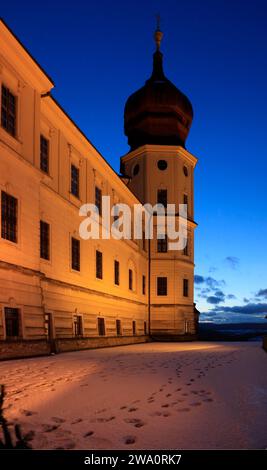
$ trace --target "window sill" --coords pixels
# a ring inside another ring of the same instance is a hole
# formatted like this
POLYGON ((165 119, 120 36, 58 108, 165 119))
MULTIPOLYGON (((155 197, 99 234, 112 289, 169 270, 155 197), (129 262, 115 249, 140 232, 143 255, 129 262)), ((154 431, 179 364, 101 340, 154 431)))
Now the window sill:
POLYGON ((4 128, 0 126, 0 139, 2 143, 21 155, 21 147, 23 143, 21 139, 18 137, 14 137, 6 131, 5 130, 4 128))
POLYGON ((80 196, 75 196, 70 190, 69 193, 70 203, 71 201, 74 205, 79 206, 82 204, 82 199, 81 201, 80 196))
POLYGON ((40 262, 44 263, 45 265, 52 266, 52 261, 51 259, 47 259, 40 257, 40 262))
POLYGON ((81 271, 80 270, 76 270, 72 268, 70 268, 70 272, 74 274, 81 275, 81 271))
POLYGON ((16 249, 21 250, 21 246, 20 241, 14 242, 10 240, 0 237, 0 242, 2 242, 6 244, 7 246, 12 247, 16 249))
POLYGON ((53 178, 50 173, 45 172, 45 171, 40 168, 39 169, 43 180, 46 180, 47 179, 52 181, 53 179, 53 178))

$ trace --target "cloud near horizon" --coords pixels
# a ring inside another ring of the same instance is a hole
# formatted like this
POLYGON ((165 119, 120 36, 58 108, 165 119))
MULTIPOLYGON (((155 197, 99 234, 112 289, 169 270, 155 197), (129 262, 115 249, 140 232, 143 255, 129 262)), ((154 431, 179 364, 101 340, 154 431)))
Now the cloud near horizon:
POLYGON ((215 295, 206 297, 207 302, 211 304, 218 304, 225 301, 225 294, 220 290, 216 290, 214 294, 215 295))
POLYGON ((223 287, 226 284, 224 280, 218 280, 210 276, 205 277, 201 275, 195 275, 194 279, 197 285, 196 289, 199 291, 198 296, 201 298, 206 299, 207 302, 211 304, 216 305, 224 301, 226 297, 225 293, 219 288, 223 287))
POLYGON ((218 310, 221 314, 223 312, 226 313, 236 313, 247 314, 251 315, 260 313, 267 314, 267 303, 249 303, 249 304, 242 306, 231 306, 233 307, 227 306, 220 306, 218 310))
POLYGON ((217 280, 214 278, 209 276, 195 275, 195 284, 197 285, 198 297, 207 300, 205 301, 213 307, 207 312, 203 312, 204 316, 214 317, 222 315, 226 315, 226 320, 228 315, 229 314, 260 315, 260 314, 267 315, 267 303, 261 301, 267 299, 267 288, 259 289, 255 296, 254 300, 244 297, 245 305, 238 305, 230 306, 220 305, 228 299, 232 300, 237 298, 234 294, 227 294, 219 287, 222 287, 227 283, 223 280, 217 280))
POLYGON ((195 275, 194 278, 195 283, 197 284, 201 284, 205 282, 205 278, 203 276, 199 275, 195 275))
POLYGON ((195 284, 205 284, 212 290, 216 290, 221 287, 225 286, 226 284, 225 280, 217 280, 214 278, 210 276, 205 277, 201 275, 195 275, 194 278, 195 284))
POLYGON ((227 256, 225 259, 225 261, 231 268, 235 270, 239 265, 240 261, 241 260, 237 257, 233 256, 227 256))
POLYGON ((256 295, 255 297, 258 298, 264 297, 262 298, 267 299, 267 288, 265 289, 260 289, 256 295))
POLYGON ((219 297, 214 296, 210 296, 206 298, 206 301, 211 304, 216 304, 216 305, 224 301, 219 297))
POLYGON ((233 323, 246 322, 266 322, 267 312, 267 303, 252 303, 242 306, 235 306, 231 307, 227 306, 214 305, 212 309, 208 311, 201 312, 200 321, 210 321, 214 323, 228 323, 235 322, 233 323))

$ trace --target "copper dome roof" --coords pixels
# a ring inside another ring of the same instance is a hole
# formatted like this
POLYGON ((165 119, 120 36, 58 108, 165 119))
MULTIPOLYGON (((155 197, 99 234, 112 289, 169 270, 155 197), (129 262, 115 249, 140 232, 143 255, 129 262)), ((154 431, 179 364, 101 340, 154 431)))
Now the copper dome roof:
POLYGON ((166 78, 163 71, 162 60, 163 56, 158 47, 153 57, 153 69, 151 77, 147 80, 144 86, 130 96, 126 103, 124 113, 124 131, 126 136, 128 136, 128 142, 132 150, 146 144, 159 145, 180 145, 184 147, 187 136, 189 132, 193 117, 193 108, 188 98, 172 83, 166 78))

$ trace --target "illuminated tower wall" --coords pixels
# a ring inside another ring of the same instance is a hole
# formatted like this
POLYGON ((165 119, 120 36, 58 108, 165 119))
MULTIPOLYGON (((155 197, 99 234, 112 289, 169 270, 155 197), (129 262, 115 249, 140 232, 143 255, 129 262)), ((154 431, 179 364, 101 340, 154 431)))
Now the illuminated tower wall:
MULTIPOLYGON (((188 204, 188 242, 186 248, 181 251, 169 251, 168 246, 168 240, 157 240, 155 236, 156 231, 154 227, 154 236, 150 243, 149 256, 149 272, 150 292, 149 301, 151 334, 155 336, 178 338, 186 337, 193 338, 196 332, 197 324, 197 312, 194 305, 194 230, 196 226, 194 219, 194 170, 197 159, 185 149, 185 143, 193 118, 193 110, 189 99, 168 80, 164 74, 162 62, 162 54, 159 49, 162 36, 161 31, 156 31, 155 36, 157 48, 153 58, 153 69, 152 74, 143 87, 128 98, 125 106, 124 123, 125 130, 131 150, 121 160, 121 173, 129 178, 129 187, 143 204, 149 203, 153 206, 158 203, 169 204, 175 204, 178 215, 179 204, 188 204)), ((156 217, 154 217, 154 226, 156 223, 156 217)))

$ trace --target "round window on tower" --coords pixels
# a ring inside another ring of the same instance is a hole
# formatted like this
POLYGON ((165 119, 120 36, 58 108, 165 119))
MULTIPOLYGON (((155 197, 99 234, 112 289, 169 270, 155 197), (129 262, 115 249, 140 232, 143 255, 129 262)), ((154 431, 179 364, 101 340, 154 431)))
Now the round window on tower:
POLYGON ((168 165, 167 161, 163 160, 159 160, 157 164, 158 165, 158 169, 162 171, 167 169, 168 165))
POLYGON ((139 164, 136 164, 133 169, 133 175, 136 176, 139 172, 140 168, 139 164))
POLYGON ((188 174, 188 170, 187 166, 186 167, 184 164, 183 169, 184 174, 187 178, 188 174))

